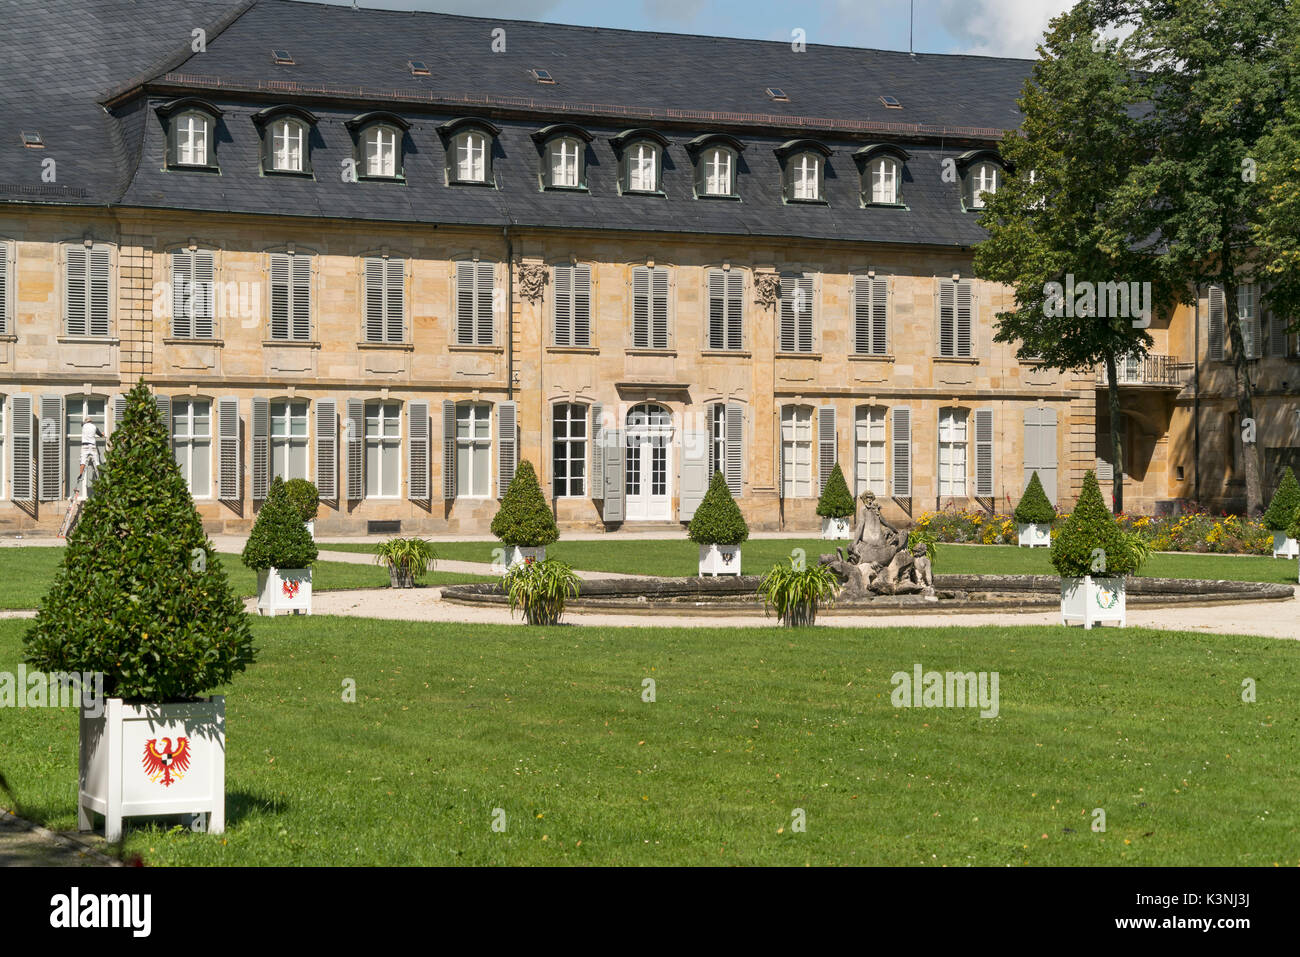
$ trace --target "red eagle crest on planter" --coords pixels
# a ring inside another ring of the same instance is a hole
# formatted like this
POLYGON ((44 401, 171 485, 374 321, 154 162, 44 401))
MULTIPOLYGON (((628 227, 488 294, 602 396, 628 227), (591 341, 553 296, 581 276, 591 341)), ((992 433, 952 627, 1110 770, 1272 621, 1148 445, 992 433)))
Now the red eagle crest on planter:
POLYGON ((286 597, 292 599, 296 597, 300 588, 300 581, 296 579, 286 579, 282 581, 282 590, 286 597))
POLYGON ((190 746, 187 738, 181 736, 176 742, 174 750, 171 738, 162 738, 163 747, 159 749, 157 739, 150 739, 146 745, 142 763, 146 774, 155 784, 160 782, 166 787, 180 780, 188 769, 190 760, 190 746))

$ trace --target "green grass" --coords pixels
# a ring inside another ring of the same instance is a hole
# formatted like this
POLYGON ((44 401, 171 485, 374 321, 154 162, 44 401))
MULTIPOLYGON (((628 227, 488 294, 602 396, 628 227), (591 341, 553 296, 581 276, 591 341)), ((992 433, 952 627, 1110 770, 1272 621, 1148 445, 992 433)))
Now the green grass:
MULTIPOLYGON (((1133 630, 1088 632, 1052 627, 846 630, 525 628, 315 618, 254 621, 260 660, 228 690, 228 829, 224 837, 173 832, 170 823, 129 823, 124 850, 155 864, 228 865, 530 864, 1295 865, 1300 863, 1300 788, 1294 759, 1300 734, 1300 648, 1286 640, 1133 630), (933 670, 998 671, 1001 716, 982 720, 973 709, 894 709, 889 676, 918 662, 933 670), (1247 676, 1258 681, 1259 703, 1242 703, 1240 687, 1247 676), (1094 807, 1107 812, 1106 833, 1090 830, 1094 807), (642 680, 657 681, 657 701, 642 702, 642 680), (356 680, 356 704, 341 701, 342 682, 356 680), (491 830, 493 808, 506 811, 506 831, 491 830), (806 834, 791 830, 795 808, 806 812, 806 834)), ((75 827, 76 719, 71 711, 0 709, 0 765, 22 813, 57 830, 75 827)), ((24 623, 0 620, 0 670, 14 670, 24 623)))
MULTIPOLYGON (((0 548, 0 609, 24 609, 37 607, 53 580, 62 560, 64 549, 60 547, 25 546, 0 548)), ((313 590, 379 588, 389 586, 388 570, 381 566, 324 561, 314 565, 313 590)), ((220 559, 230 581, 239 595, 246 597, 256 595, 256 573, 243 565, 236 554, 223 554, 220 559)), ((425 584, 436 585, 492 580, 483 576, 448 573, 434 573, 426 577, 425 584)))
MULTIPOLYGON (((558 542, 546 548, 548 557, 561 559, 577 569, 668 576, 696 575, 698 568, 698 548, 684 538, 680 540, 646 540, 624 539, 558 542)), ((1155 554, 1140 574, 1150 577, 1253 581, 1296 584, 1297 562, 1267 557, 1188 554, 1155 554)), ((935 568, 938 573, 1031 574, 1055 574, 1046 548, 1031 549, 1009 546, 940 544, 935 568)), ((803 549, 809 561, 848 542, 829 542, 818 539, 754 539, 743 544, 742 564, 749 573, 759 574, 787 558, 795 547, 803 549)), ((492 563, 496 541, 434 543, 441 559, 492 563)), ((361 543, 321 544, 322 549, 372 553, 374 545, 361 543)))

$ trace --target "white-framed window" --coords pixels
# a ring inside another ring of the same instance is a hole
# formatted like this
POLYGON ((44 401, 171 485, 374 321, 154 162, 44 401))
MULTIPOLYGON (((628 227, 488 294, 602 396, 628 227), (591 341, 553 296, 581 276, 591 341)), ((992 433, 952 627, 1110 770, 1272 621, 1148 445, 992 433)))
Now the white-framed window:
POLYGON ((663 267, 636 266, 633 270, 632 344, 634 348, 668 349, 670 343, 668 294, 669 290, 668 270, 663 267))
POLYGON ((867 490, 882 498, 887 494, 886 477, 886 423, 887 409, 883 406, 860 406, 856 408, 855 429, 855 495, 859 496, 867 490))
POLYGON ((814 349, 814 311, 815 279, 813 273, 783 274, 780 281, 780 313, 778 351, 785 353, 812 353, 814 349))
POLYGON ((456 136, 454 140, 456 182, 480 183, 487 182, 487 169, 488 141, 484 133, 474 130, 468 130, 456 136))
MULTIPOLYGON (((710 461, 714 464, 710 472, 725 471, 726 455, 726 405, 722 403, 715 403, 709 406, 709 435, 711 446, 710 461)), ((709 475, 710 482, 713 475, 709 475)))
POLYGON ((365 403, 365 489, 367 498, 395 498, 400 496, 401 464, 401 403, 394 401, 373 401, 365 403))
POLYGON ((456 263, 456 342, 461 345, 494 345, 494 310, 495 264, 487 261, 462 260, 456 263))
POLYGON ((944 497, 964 497, 967 493, 967 428, 968 410, 956 408, 944 408, 940 410, 938 455, 939 477, 939 496, 944 497))
POLYGON ((269 405, 270 423, 270 434, 271 478, 278 476, 285 480, 309 478, 308 465, 308 420, 309 404, 307 400, 284 400, 272 400, 269 405))
POLYGON ((586 476, 588 407, 574 403, 558 403, 553 408, 553 493, 555 498, 574 497, 584 497, 586 493, 586 476))
POLYGON ((821 199, 821 158, 816 154, 809 152, 803 152, 791 158, 791 179, 792 187, 791 198, 804 201, 816 201, 821 199))
POLYGON ((627 178, 626 189, 631 192, 654 192, 658 190, 658 146, 648 141, 640 141, 633 144, 626 153, 627 178))
POLYGON ((549 169, 549 186, 553 188, 577 188, 582 185, 581 162, 583 143, 575 137, 559 137, 548 143, 549 169))
POLYGON ((398 169, 397 155, 400 132, 394 127, 384 124, 375 124, 366 129, 363 137, 364 149, 365 175, 373 177, 396 177, 398 169))
POLYGON ((177 165, 188 166, 206 166, 210 164, 210 153, 212 122, 211 118, 204 114, 196 112, 186 112, 176 118, 175 143, 177 165))
POLYGON ((209 498, 212 494, 211 477, 212 465, 211 400, 203 398, 175 397, 172 401, 172 413, 171 418, 173 451, 192 496, 197 499, 209 498))
POLYGON ((591 343, 591 267, 585 264, 555 265, 553 279, 554 330, 553 341, 556 346, 590 347, 591 343))
POLYGON ((112 276, 111 271, 111 248, 102 244, 91 245, 77 244, 65 246, 65 329, 68 336, 109 336, 110 329, 112 276))
POLYGON ((405 291, 405 260, 393 257, 373 256, 364 258, 364 325, 365 341, 376 343, 400 343, 405 341, 404 313, 405 291))
POLYGON ((710 269, 707 274, 709 303, 707 348, 711 350, 741 350, 744 346, 744 327, 743 316, 744 294, 744 276, 740 270, 710 269))
POLYGON ((285 118, 273 121, 271 130, 272 142, 271 154, 273 170, 281 172, 304 172, 307 141, 307 128, 301 121, 285 118))
POLYGON ((1261 339, 1260 291, 1258 284, 1250 283, 1237 286, 1237 304, 1245 359, 1258 359, 1262 356, 1261 339))
POLYGON ((985 205, 984 193, 995 194, 1000 184, 1001 172, 996 163, 985 161, 976 164, 970 171, 968 175, 971 182, 971 209, 982 209, 985 205))
POLYGON ((277 340, 309 341, 311 334, 311 311, 312 299, 311 288, 312 260, 310 255, 299 253, 270 253, 270 339, 277 340))
POLYGON ((870 166, 871 188, 871 202, 877 204, 897 204, 899 200, 899 164, 896 158, 883 156, 872 160, 870 166))
POLYGON ((489 403, 475 402, 464 402, 456 405, 456 472, 457 496, 486 498, 491 494, 492 407, 489 403))
POLYGON ((699 179, 703 186, 702 195, 711 196, 732 196, 735 192, 734 185, 735 157, 732 151, 723 147, 716 147, 707 150, 701 155, 702 175, 699 179))
POLYGON ((811 406, 799 406, 787 405, 782 408, 781 419, 782 489, 784 498, 808 497, 814 494, 812 469, 813 453, 813 410, 811 406))
POLYGON ((215 256, 211 250, 193 249, 172 250, 171 256, 172 308, 171 330, 174 338, 210 339, 215 337, 215 256))
POLYGON ((96 440, 98 462, 102 467, 105 451, 105 441, 102 434, 107 432, 106 423, 106 398, 96 396, 68 396, 65 400, 65 466, 64 470, 65 488, 64 498, 71 497, 79 482, 81 461, 81 441, 83 433, 83 417, 88 416, 101 435, 96 440))

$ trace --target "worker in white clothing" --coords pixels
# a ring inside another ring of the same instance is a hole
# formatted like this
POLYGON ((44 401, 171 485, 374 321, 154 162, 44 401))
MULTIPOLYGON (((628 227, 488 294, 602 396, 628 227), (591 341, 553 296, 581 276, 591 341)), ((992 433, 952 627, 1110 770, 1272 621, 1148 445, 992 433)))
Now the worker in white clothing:
POLYGON ((83 417, 80 462, 83 472, 87 464, 91 465, 96 471, 100 463, 98 453, 97 439, 104 437, 102 432, 96 425, 91 417, 88 415, 83 417))

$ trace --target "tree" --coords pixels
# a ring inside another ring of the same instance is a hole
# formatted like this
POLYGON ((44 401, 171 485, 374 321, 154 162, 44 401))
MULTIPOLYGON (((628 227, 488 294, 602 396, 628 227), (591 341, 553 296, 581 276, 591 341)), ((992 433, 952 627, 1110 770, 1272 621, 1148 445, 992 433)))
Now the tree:
POLYGON ((143 379, 127 395, 122 423, 113 432, 111 446, 80 518, 69 537, 62 565, 24 640, 26 662, 48 672, 103 672, 107 695, 140 702, 164 702, 191 698, 226 683, 255 660, 251 634, 241 602, 231 591, 220 560, 206 534, 171 449, 167 428, 143 379))
POLYGON ((705 496, 698 506, 688 526, 688 538, 699 545, 710 545, 739 546, 748 538, 749 531, 741 510, 735 501, 721 472, 715 472, 705 496))
POLYGON ((490 526, 491 533, 507 546, 530 547, 544 547, 558 540, 559 532, 551 510, 547 505, 531 462, 525 460, 520 462, 490 526))
POLYGON ((276 475, 240 557, 245 565, 255 570, 276 569, 297 569, 310 567, 318 556, 318 549, 303 522, 301 505, 294 501, 282 478, 276 475))
POLYGON ((1231 347, 1238 414, 1242 425, 1247 514, 1256 517, 1262 508, 1261 471, 1255 430, 1254 390, 1238 303, 1239 287, 1267 279, 1267 267, 1253 246, 1265 194, 1258 184, 1257 166, 1265 134, 1275 126, 1286 96, 1285 67, 1281 42, 1292 0, 1217 0, 1213 3, 1184 0, 1104 0, 1114 28, 1133 30, 1126 43, 1143 78, 1145 108, 1139 120, 1140 136, 1152 146, 1151 157, 1132 171, 1124 202, 1134 235, 1154 237, 1153 252, 1163 277, 1177 288, 1182 302, 1192 303, 1203 286, 1218 285, 1225 298, 1225 327, 1231 347))
POLYGON ((838 462, 836 462, 819 499, 816 511, 819 516, 831 518, 844 518, 853 517, 855 510, 855 503, 838 462))
POLYGON ((1135 573, 1142 564, 1144 555, 1141 549, 1135 548, 1132 538, 1122 530, 1105 506, 1095 474, 1091 469, 1085 475, 1082 490, 1074 509, 1061 528, 1051 547, 1050 561, 1062 578, 1080 578, 1090 575, 1102 577, 1119 577, 1135 573))
POLYGON ((1283 26, 1281 75, 1284 86, 1283 107, 1260 142, 1259 184, 1262 191, 1260 215, 1254 234, 1267 277, 1274 284, 1265 299, 1275 315, 1289 315, 1295 318, 1287 332, 1295 332, 1300 319, 1300 4, 1292 3, 1290 19, 1283 26))
POLYGON ((1004 139, 1001 151, 1011 173, 994 195, 988 195, 980 221, 990 236, 974 250, 975 275, 1015 288, 1014 307, 998 314, 995 342, 1020 343, 1019 356, 1038 358, 1045 366, 1065 372, 1106 365, 1116 511, 1123 509, 1123 436, 1116 368, 1118 357, 1145 351, 1153 342, 1136 314, 1132 284, 1152 283, 1145 306, 1148 314, 1173 303, 1172 293, 1160 279, 1150 254, 1139 247, 1116 206, 1126 180, 1145 159, 1132 106, 1137 95, 1136 82, 1123 46, 1098 43, 1095 32, 1102 21, 1091 0, 1086 0, 1052 20, 1019 101, 1024 123, 1004 139))
POLYGON ((1041 524, 1049 525, 1056 519, 1056 512, 1046 494, 1036 471, 1034 471, 1020 501, 1014 511, 1013 516, 1017 522, 1024 525, 1041 524))
POLYGON ((1270 530, 1281 531, 1289 527, 1300 504, 1300 485, 1290 467, 1286 467, 1278 487, 1262 517, 1263 524, 1270 530))

